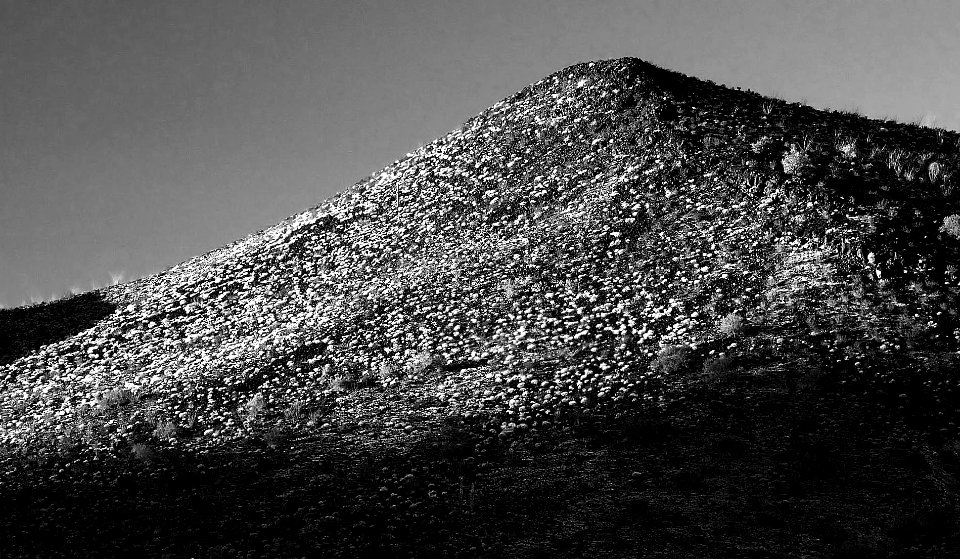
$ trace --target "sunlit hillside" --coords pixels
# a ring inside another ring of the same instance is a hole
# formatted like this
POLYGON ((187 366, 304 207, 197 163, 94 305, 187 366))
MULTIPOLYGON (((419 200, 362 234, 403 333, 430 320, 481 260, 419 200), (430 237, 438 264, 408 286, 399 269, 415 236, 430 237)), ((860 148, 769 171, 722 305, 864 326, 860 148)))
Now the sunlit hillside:
POLYGON ((0 311, 0 511, 0 556, 323 557, 947 557, 960 551, 957 298, 960 285, 960 138, 956 133, 812 109, 676 74, 632 58, 575 65, 544 78, 313 209, 156 275, 59 301, 0 311))

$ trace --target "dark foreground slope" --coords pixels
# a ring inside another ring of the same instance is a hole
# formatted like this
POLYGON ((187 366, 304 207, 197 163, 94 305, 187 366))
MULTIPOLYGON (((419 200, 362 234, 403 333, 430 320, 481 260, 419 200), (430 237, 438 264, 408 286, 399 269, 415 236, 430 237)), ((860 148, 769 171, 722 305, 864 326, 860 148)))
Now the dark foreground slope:
POLYGON ((96 293, 97 315, 84 304, 71 304, 55 319, 48 305, 16 310, 0 319, 50 327, 5 327, 16 338, 0 348, 0 538, 1 556, 298 557, 330 556, 633 557, 949 557, 960 551, 957 304, 960 195, 954 188, 960 166, 957 134, 821 111, 724 88, 625 59, 572 66, 533 85, 316 208, 161 274, 96 293))

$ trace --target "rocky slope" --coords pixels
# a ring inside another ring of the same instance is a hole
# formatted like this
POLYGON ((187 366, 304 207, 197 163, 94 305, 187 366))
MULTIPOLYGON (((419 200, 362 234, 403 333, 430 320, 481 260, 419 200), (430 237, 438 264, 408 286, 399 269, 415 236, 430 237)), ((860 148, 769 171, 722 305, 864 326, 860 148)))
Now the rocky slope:
POLYGON ((960 137, 955 133, 820 111, 672 73, 634 59, 578 64, 541 80, 315 208, 155 276, 53 303, 0 312, 0 501, 12 504, 0 517, 0 553, 5 557, 70 555, 247 556, 583 556, 937 556, 957 549, 958 440, 958 286, 960 137))

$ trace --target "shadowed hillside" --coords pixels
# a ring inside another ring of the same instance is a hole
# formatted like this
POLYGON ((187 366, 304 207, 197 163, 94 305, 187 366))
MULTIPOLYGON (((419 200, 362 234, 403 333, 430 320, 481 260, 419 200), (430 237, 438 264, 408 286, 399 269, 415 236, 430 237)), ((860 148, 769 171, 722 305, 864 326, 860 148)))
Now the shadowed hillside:
POLYGON ((85 293, 56 301, 12 309, 0 309, 0 364, 8 364, 44 346, 64 340, 92 326, 112 312, 115 307, 96 293, 85 293))
POLYGON ((6 556, 381 557, 946 557, 960 551, 958 388, 960 328, 956 318, 960 259, 960 137, 954 133, 812 109, 672 73, 632 58, 574 65, 532 85, 313 209, 161 274, 97 292, 111 307, 88 324, 29 331, 0 370, 0 503, 0 554, 6 556))

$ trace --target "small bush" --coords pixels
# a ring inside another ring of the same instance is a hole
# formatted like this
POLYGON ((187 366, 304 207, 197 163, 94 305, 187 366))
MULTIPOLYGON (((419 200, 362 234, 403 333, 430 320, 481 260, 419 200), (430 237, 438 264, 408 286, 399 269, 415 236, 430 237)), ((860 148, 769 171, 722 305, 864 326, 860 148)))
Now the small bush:
POLYGON ((246 411, 248 421, 256 421, 262 413, 265 407, 265 400, 262 394, 258 393, 251 398, 245 405, 244 407, 246 411))
POLYGON ((284 412, 285 419, 296 422, 304 418, 306 414, 306 405, 301 401, 298 400, 291 403, 284 412))
POLYGON ((858 155, 858 151, 856 141, 854 138, 846 137, 838 137, 836 146, 838 150, 846 159, 855 159, 858 155))
POLYGON ((398 378, 400 375, 400 370, 390 358, 379 363, 376 367, 376 375, 381 383, 386 383, 398 378))
POLYGON ((340 373, 332 376, 327 382, 328 389, 334 392, 345 392, 353 388, 356 384, 354 380, 351 376, 340 373))
POLYGON ((901 149, 894 149, 887 153, 887 166, 898 176, 902 175, 904 168, 904 163, 906 156, 906 152, 901 149))
POLYGON ((809 164, 809 157, 805 152, 800 150, 795 144, 791 144, 791 148, 789 152, 785 154, 781 162, 784 172, 789 175, 792 175, 796 173, 805 166, 809 164))
POLYGON ((140 443, 131 444, 131 453, 133 457, 142 462, 149 463, 153 463, 157 457, 156 451, 152 445, 140 443))
POLYGON ((711 150, 718 147, 722 145, 723 141, 720 137, 713 135, 706 135, 702 140, 703 145, 706 149, 711 150))
POLYGON ((426 351, 422 351, 413 356, 406 364, 406 371, 409 376, 415 376, 420 374, 434 364, 435 360, 432 354, 426 351))
POLYGON ((694 361, 694 352, 687 346, 667 346, 661 350, 657 357, 650 364, 650 368, 653 373, 664 375, 670 375, 682 372, 691 369, 694 361))
POLYGON ((112 410, 133 404, 137 401, 135 394, 130 389, 110 389, 98 395, 97 402, 99 407, 104 410, 112 410))
POLYGON ((288 438, 288 432, 277 426, 273 426, 263 431, 262 436, 265 443, 271 448, 277 448, 285 443, 288 438))
POLYGON ((375 381, 373 374, 360 363, 352 360, 348 360, 339 364, 335 370, 332 366, 324 368, 324 377, 325 375, 328 390, 335 392, 346 392, 360 387, 363 385, 369 385, 371 381, 375 381))
POLYGON ((716 356, 706 360, 703 365, 703 373, 706 381, 711 382, 718 382, 731 375, 736 370, 736 363, 735 359, 729 356, 716 356))
POLYGON ((955 238, 960 239, 960 215, 954 214, 944 218, 940 231, 941 231, 955 238))
POLYGON ((177 434, 177 426, 171 421, 164 421, 159 423, 158 423, 153 433, 158 439, 167 440, 175 438, 177 434))
POLYGON ((947 197, 951 196, 953 194, 955 187, 953 180, 953 173, 944 171, 940 177, 941 181, 940 188, 943 195, 947 197))
POLYGON ((745 319, 737 313, 729 313, 721 319, 718 329, 723 336, 736 337, 742 334, 747 324, 745 319))
POLYGON ((381 384, 379 373, 375 368, 368 368, 360 375, 357 381, 357 388, 373 387, 381 384))

